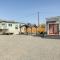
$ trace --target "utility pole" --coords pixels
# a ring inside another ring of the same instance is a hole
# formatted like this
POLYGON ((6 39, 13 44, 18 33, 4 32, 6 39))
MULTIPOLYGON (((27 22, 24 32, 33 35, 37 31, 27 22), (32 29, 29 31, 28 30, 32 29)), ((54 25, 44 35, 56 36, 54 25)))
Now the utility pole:
POLYGON ((38 13, 38 27, 39 25, 39 11, 38 13))

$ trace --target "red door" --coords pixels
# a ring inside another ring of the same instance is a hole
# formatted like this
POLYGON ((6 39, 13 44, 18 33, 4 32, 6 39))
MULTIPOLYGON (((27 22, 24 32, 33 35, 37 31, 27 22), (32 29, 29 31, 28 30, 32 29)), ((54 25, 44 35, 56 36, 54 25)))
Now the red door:
POLYGON ((59 25, 57 24, 49 24, 49 34, 59 34, 59 25))

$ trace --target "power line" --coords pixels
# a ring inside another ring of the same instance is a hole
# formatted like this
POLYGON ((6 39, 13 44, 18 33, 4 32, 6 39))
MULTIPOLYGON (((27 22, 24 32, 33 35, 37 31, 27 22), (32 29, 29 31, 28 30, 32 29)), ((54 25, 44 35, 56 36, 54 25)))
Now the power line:
MULTIPOLYGON (((37 18, 37 12, 33 13, 23 17, 21 17, 23 22, 23 20, 26 20, 29 24, 31 21, 31 24, 34 19, 35 20, 36 18, 36 23, 38 21, 38 27, 39 25, 39 11, 38 14, 38 20, 37 18), (32 20, 32 19, 33 19, 33 20, 32 20)), ((35 22, 35 21, 34 21, 34 22, 35 22)))
POLYGON ((35 18, 36 14, 37 13, 33 13, 31 14, 20 18, 23 20, 31 21, 32 18, 35 18))

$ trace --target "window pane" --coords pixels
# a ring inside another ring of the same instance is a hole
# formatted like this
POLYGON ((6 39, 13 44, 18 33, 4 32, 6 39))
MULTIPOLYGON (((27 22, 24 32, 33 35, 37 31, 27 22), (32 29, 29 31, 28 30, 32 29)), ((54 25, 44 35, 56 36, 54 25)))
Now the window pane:
POLYGON ((9 24, 10 27, 12 27, 12 24, 9 24))
POLYGON ((4 25, 6 24, 1 24, 4 25))
POLYGON ((15 29, 18 29, 18 26, 16 24, 15 29))

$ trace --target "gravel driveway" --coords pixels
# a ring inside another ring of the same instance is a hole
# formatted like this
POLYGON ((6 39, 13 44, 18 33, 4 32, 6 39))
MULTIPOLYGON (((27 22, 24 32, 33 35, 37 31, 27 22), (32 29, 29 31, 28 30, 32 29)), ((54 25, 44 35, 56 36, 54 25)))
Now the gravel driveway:
POLYGON ((59 40, 55 39, 47 39, 39 37, 28 36, 24 35, 0 35, 0 60, 60 60, 60 40, 58 39, 59 40))

